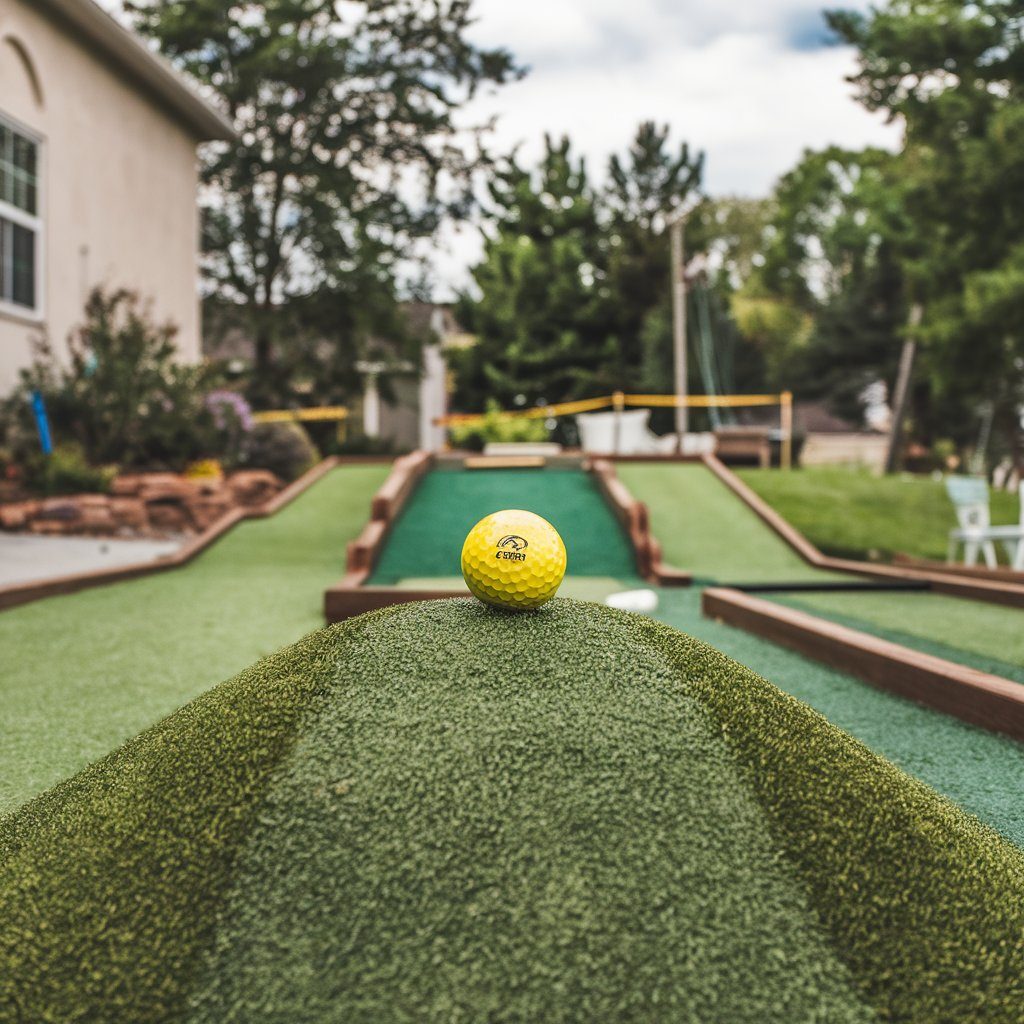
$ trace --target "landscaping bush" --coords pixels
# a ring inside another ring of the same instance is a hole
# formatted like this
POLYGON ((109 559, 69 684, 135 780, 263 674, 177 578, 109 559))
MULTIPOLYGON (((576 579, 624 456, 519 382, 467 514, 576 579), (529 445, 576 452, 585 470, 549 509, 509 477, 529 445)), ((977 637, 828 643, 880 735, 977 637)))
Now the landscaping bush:
POLYGON ((482 450, 487 443, 533 443, 546 442, 550 434, 543 419, 508 418, 503 416, 500 406, 493 400, 489 400, 482 422, 462 426, 458 425, 452 426, 449 431, 450 440, 455 447, 477 451, 482 450))
POLYGON ((320 454, 304 427, 298 422, 280 422, 276 423, 256 423, 246 436, 241 453, 240 463, 255 468, 268 469, 286 481, 291 481, 300 476, 320 460, 320 454))
POLYGON ((229 456, 241 425, 227 420, 233 413, 225 406, 218 407, 219 420, 204 399, 216 382, 216 372, 208 366, 178 363, 174 326, 153 324, 138 296, 124 289, 108 293, 96 290, 87 301, 84 325, 68 338, 69 360, 60 360, 46 340, 39 340, 34 364, 22 374, 22 382, 6 404, 6 419, 15 421, 7 427, 22 459, 29 458, 39 449, 28 400, 37 389, 45 400, 55 443, 76 442, 90 466, 117 464, 125 468, 155 468, 179 470, 199 458, 229 456))
POLYGON ((117 471, 114 466, 98 467, 89 464, 79 444, 67 444, 56 447, 50 456, 40 454, 24 463, 24 484, 32 490, 48 496, 108 492, 117 471))

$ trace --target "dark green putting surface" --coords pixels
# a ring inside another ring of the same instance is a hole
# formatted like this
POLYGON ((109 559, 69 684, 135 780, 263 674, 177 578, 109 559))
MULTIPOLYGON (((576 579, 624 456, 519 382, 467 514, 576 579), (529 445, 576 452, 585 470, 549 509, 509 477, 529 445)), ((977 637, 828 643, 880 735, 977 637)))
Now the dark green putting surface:
POLYGON ((661 590, 657 618, 716 647, 823 714, 826 718, 911 774, 952 799, 1023 848, 1024 845, 1024 745, 881 690, 738 629, 702 617, 699 590, 661 590))
POLYGON ((633 578, 636 568, 630 545, 591 477, 580 470, 545 469, 541 470, 447 470, 431 472, 423 479, 394 526, 370 582, 389 585, 406 578, 459 576, 461 548, 469 529, 485 515, 507 508, 525 508, 549 520, 564 538, 568 558, 567 575, 633 578))
POLYGON ((250 1022, 688 1021, 771 1024, 968 1021, 1016 1024, 1024 996, 1024 853, 788 696, 715 650, 653 621, 578 602, 557 600, 536 613, 509 617, 464 600, 400 606, 319 631, 220 686, 0 823, 0 1021, 250 1022))

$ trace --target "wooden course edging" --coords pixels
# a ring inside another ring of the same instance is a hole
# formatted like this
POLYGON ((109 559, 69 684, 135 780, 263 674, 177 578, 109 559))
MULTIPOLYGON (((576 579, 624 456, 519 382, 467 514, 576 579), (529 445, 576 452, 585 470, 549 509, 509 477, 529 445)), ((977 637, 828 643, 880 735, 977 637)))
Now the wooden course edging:
POLYGON ((818 617, 728 588, 707 588, 702 595, 702 614, 762 637, 883 689, 984 728, 1024 741, 1024 685, 899 645, 818 617))
POLYGON ((323 602, 325 622, 335 623, 363 613, 398 604, 424 600, 469 596, 468 590, 415 590, 386 586, 369 586, 365 585, 379 557, 388 535, 406 502, 435 461, 433 454, 423 451, 416 451, 395 460, 390 474, 371 500, 370 518, 358 537, 348 543, 346 550, 346 573, 340 580, 325 590, 323 602))
POLYGON ((956 574, 945 571, 926 569, 906 564, 886 565, 826 556, 814 545, 713 455, 702 456, 705 465, 763 521, 810 565, 828 571, 861 575, 877 579, 904 581, 915 580, 927 582, 932 590, 953 596, 1024 608, 1024 583, 956 574))
POLYGON ((625 485, 618 477, 613 463, 606 459, 595 459, 589 465, 599 488, 625 532, 633 548, 639 576, 646 581, 659 586, 689 586, 692 582, 692 575, 688 572, 667 566, 662 560, 662 547, 651 532, 649 513, 646 505, 634 498, 625 485))
POLYGON ((1018 571, 1006 566, 999 566, 993 569, 983 565, 952 564, 934 560, 922 559, 896 553, 893 557, 893 564, 914 569, 919 569, 942 574, 968 577, 995 582, 1005 582, 1024 585, 1024 571, 1018 571))
POLYGON ((328 457, 317 464, 262 505, 245 508, 240 506, 230 510, 216 520, 206 529, 185 543, 175 552, 162 558, 89 572, 61 576, 0 587, 0 611, 29 603, 47 597, 73 593, 89 588, 133 579, 181 567, 191 561, 240 522, 250 519, 261 519, 275 514, 333 469, 351 460, 337 457, 328 457))

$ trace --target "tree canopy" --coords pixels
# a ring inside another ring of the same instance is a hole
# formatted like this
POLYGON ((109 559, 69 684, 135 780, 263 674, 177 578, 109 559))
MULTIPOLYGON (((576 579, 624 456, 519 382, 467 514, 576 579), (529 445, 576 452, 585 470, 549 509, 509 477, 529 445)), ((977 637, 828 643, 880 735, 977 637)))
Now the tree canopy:
POLYGON ((506 83, 520 73, 508 51, 474 46, 465 33, 471 22, 469 0, 289 0, 227 4, 214 0, 138 0, 125 5, 139 30, 156 41, 165 56, 222 96, 239 137, 232 144, 207 148, 204 161, 204 280, 223 322, 234 322, 254 341, 255 357, 250 389, 256 402, 290 400, 295 388, 329 400, 353 384, 353 364, 376 332, 401 337, 403 325, 395 310, 396 279, 401 261, 411 255, 416 240, 432 236, 444 216, 463 216, 472 205, 474 170, 486 165, 485 126, 461 129, 458 113, 482 85, 506 83))

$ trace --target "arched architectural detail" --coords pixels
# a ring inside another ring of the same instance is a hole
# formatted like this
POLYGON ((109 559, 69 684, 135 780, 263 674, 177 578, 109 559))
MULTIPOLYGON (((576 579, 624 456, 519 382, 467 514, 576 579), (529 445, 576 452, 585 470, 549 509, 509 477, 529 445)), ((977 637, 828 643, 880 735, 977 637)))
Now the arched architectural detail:
POLYGON ((44 105, 44 96, 41 81, 37 71, 35 63, 24 43, 17 37, 11 34, 4 34, 0 39, 0 43, 10 47, 18 57, 28 79, 36 103, 41 109, 44 105))

